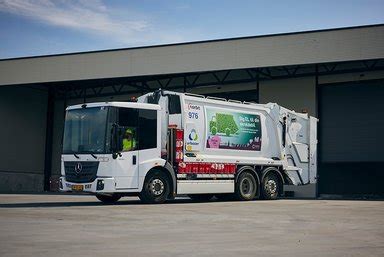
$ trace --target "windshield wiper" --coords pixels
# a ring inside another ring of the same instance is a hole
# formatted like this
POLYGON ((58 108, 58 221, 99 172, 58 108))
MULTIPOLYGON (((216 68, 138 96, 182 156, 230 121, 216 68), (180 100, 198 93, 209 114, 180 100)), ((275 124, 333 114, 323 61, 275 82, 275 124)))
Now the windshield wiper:
POLYGON ((74 153, 73 154, 78 160, 80 157, 74 153))
POLYGON ((89 154, 96 159, 97 159, 97 156, 92 153, 89 154))

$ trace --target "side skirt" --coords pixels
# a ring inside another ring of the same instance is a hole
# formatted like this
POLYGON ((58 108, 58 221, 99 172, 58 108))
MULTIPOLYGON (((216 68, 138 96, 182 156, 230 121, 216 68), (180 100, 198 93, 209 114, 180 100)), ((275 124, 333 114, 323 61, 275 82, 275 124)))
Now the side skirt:
POLYGON ((177 194, 203 194, 210 193, 208 194, 227 193, 234 193, 234 180, 179 180, 177 183, 177 194))

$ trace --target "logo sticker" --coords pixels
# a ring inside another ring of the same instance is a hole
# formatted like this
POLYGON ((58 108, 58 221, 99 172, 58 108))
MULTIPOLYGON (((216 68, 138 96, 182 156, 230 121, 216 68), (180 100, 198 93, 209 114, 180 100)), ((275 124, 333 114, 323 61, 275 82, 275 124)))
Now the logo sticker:
POLYGON ((189 139, 192 141, 197 141, 198 140, 198 136, 195 129, 192 129, 189 135, 189 139))
POLYGON ((77 163, 74 168, 75 173, 78 174, 82 171, 82 167, 81 163, 77 163))

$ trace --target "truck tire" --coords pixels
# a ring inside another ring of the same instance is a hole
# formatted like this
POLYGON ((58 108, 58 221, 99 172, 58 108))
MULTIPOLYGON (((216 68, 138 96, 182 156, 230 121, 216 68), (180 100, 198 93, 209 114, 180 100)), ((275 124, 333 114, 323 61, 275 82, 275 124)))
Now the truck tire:
POLYGON ((213 197, 213 195, 211 194, 191 194, 193 195, 188 195, 188 197, 190 197, 193 201, 200 202, 208 201, 212 199, 213 197))
POLYGON ((239 176, 235 185, 235 195, 236 199, 246 201, 252 200, 256 196, 257 190, 258 185, 255 178, 250 172, 246 171, 243 171, 239 176))
POLYGON ((151 172, 149 173, 146 178, 143 187, 142 191, 139 195, 139 198, 145 203, 163 203, 166 201, 167 197, 170 193, 170 184, 169 179, 167 175, 160 171, 156 170, 157 171, 151 172))
POLYGON ((273 200, 277 199, 279 194, 280 188, 280 184, 281 184, 277 174, 274 172, 268 172, 264 177, 262 181, 261 190, 261 194, 263 199, 269 200, 273 200))
POLYGON ((121 195, 117 194, 108 195, 98 194, 97 193, 96 198, 99 200, 103 203, 106 204, 112 204, 117 202, 121 197, 121 195))

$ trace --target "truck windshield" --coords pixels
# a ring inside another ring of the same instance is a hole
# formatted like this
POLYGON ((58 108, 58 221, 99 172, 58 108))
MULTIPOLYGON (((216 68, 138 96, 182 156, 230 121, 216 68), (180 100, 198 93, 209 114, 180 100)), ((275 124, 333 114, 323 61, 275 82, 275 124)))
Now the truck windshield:
POLYGON ((93 107, 89 108, 75 109, 67 111, 65 121, 63 144, 63 154, 80 153, 106 153, 109 151, 110 133, 106 132, 111 130, 107 128, 110 122, 107 122, 109 107, 93 107))

